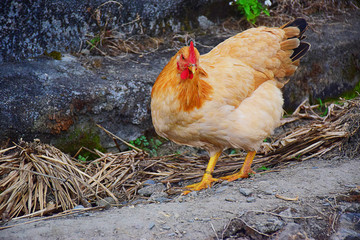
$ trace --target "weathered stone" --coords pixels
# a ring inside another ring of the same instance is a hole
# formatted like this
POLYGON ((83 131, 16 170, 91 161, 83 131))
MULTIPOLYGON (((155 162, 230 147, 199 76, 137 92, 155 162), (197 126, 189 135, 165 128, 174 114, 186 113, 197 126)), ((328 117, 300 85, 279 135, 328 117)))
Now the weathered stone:
POLYGON ((256 201, 255 197, 248 197, 247 199, 246 197, 246 202, 251 203, 256 201))
MULTIPOLYGON (((151 126, 149 108, 151 87, 154 79, 161 69, 152 67, 152 64, 163 66, 162 58, 153 60, 151 65, 145 58, 142 64, 134 65, 125 60, 113 61, 103 60, 101 69, 90 69, 86 67, 76 58, 66 54, 61 60, 56 60, 45 58, 30 60, 19 63, 3 63, 0 68, 0 132, 1 140, 11 139, 16 141, 19 137, 29 140, 36 138, 58 145, 63 149, 77 145, 84 137, 89 142, 95 142, 91 148, 96 146, 96 141, 100 141, 102 146, 106 148, 113 147, 115 143, 103 132, 94 125, 99 124, 113 133, 125 139, 134 139, 151 126)), ((68 152, 73 152, 69 148, 68 152)))
POLYGON ((229 6, 222 0, 213 1, 207 0, 196 1, 174 0, 159 1, 151 0, 139 0, 131 1, 119 0, 115 1, 99 0, 90 0, 82 1, 70 0, 66 1, 56 0, 51 1, 35 0, 30 2, 18 0, 0 1, 0 61, 17 61, 21 59, 42 55, 45 51, 49 53, 53 51, 64 53, 78 51, 81 44, 85 44, 86 35, 96 36, 105 29, 109 31, 115 30, 121 35, 132 34, 143 34, 156 35, 171 32, 178 32, 183 29, 190 29, 199 25, 197 17, 206 14, 210 16, 218 17, 220 12, 228 13, 229 6))
POLYGON ((112 206, 110 205, 116 204, 116 201, 111 197, 106 197, 106 198, 98 200, 96 203, 97 203, 97 206, 104 207, 106 209, 108 209, 112 206))
POLYGON ((241 194, 243 194, 245 196, 250 196, 253 192, 253 190, 252 189, 244 188, 240 188, 239 190, 241 194))
POLYGON ((284 222, 276 218, 272 218, 270 222, 268 218, 267 221, 264 221, 256 223, 256 229, 263 233, 269 233, 267 234, 273 233, 283 228, 284 224, 284 222))
MULTIPOLYGON (((282 230, 277 237, 279 239, 292 239, 296 240, 309 239, 308 237, 307 239, 307 235, 302 226, 298 224, 294 223, 289 223, 285 225, 285 226, 282 230)), ((313 240, 313 238, 309 238, 312 240, 313 240)))
POLYGON ((349 239, 360 239, 360 213, 345 213, 341 215, 339 220, 337 232, 332 235, 330 239, 332 240, 349 239))
POLYGON ((138 190, 138 194, 143 195, 141 196, 149 197, 153 194, 156 193, 160 193, 166 189, 166 187, 161 183, 156 183, 158 184, 149 185, 142 188, 138 190))

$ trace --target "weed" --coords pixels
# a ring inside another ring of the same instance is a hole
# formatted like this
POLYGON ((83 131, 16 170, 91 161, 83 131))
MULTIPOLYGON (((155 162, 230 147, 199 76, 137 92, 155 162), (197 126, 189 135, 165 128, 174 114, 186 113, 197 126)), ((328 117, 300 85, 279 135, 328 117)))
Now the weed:
POLYGON ((78 160, 80 160, 82 162, 86 162, 88 158, 88 157, 89 156, 85 157, 81 155, 78 156, 78 160))
POLYGON ((318 98, 319 104, 318 110, 321 112, 320 116, 323 117, 325 117, 328 113, 328 107, 327 109, 325 102, 324 104, 320 98, 318 98))
POLYGON ((267 14, 265 15, 270 16, 269 12, 266 7, 265 7, 260 3, 256 0, 235 0, 234 2, 237 6, 238 10, 243 14, 244 14, 248 22, 249 22, 253 24, 256 22, 256 18, 262 13, 267 14))
POLYGON ((238 152, 234 149, 231 149, 230 154, 228 155, 232 155, 237 153, 238 152))
POLYGON ((163 142, 158 139, 150 138, 148 141, 148 138, 146 136, 142 135, 136 139, 129 142, 131 144, 149 153, 150 153, 151 156, 155 156, 159 155, 157 153, 158 148, 163 142))
POLYGON ((259 168, 258 167, 257 171, 266 171, 270 170, 270 168, 263 166, 259 168))

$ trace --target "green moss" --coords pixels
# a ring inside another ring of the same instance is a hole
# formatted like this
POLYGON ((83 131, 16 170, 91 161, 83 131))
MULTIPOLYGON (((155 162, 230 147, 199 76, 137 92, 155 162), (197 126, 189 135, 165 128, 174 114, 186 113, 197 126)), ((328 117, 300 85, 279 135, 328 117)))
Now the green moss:
MULTIPOLYGON (((360 67, 359 69, 360 63, 359 65, 360 60, 352 54, 349 60, 349 65, 345 70, 344 68, 343 74, 346 81, 353 82, 356 77, 360 78, 360 67)), ((359 96, 360 90, 360 81, 359 81, 352 90, 347 91, 342 94, 341 97, 347 99, 352 99, 358 96, 359 96)))
MULTIPOLYGON (((105 148, 103 148, 100 142, 100 136, 93 130, 89 128, 85 129, 75 129, 74 131, 70 132, 60 139, 54 145, 58 148, 64 152, 69 154, 73 157, 78 152, 81 147, 85 147, 91 150, 96 149, 102 152, 105 152, 105 148)), ((97 158, 98 156, 84 149, 79 153, 79 154, 88 160, 92 160, 97 158)))
POLYGON ((49 53, 46 51, 45 50, 44 55, 52 58, 56 60, 61 60, 62 56, 63 55, 59 52, 55 51, 53 51, 49 53))
POLYGON ((347 99, 352 99, 358 96, 359 96, 360 92, 360 81, 359 81, 356 86, 352 90, 344 92, 341 96, 342 98, 347 99))

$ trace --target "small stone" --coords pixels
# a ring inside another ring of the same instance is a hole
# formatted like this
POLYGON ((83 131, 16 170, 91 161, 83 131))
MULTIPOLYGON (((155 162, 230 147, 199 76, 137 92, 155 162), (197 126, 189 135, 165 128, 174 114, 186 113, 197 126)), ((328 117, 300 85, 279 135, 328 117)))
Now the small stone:
POLYGON ((221 193, 225 191, 227 188, 228 190, 228 186, 222 186, 218 188, 214 191, 217 193, 221 193))
POLYGON ((278 239, 301 239, 298 237, 305 236, 306 236, 306 234, 301 225, 294 223, 287 223, 280 233, 278 237, 278 239))
POLYGON ((171 200, 171 199, 168 198, 168 194, 164 192, 156 192, 151 195, 151 197, 147 200, 150 201, 163 203, 161 202, 167 202, 171 200))
POLYGON ((249 203, 251 203, 256 201, 257 200, 253 197, 249 197, 245 200, 249 203))
POLYGON ((270 234, 279 230, 282 229, 285 224, 284 223, 284 222, 276 218, 271 218, 267 219, 267 222, 261 222, 256 224, 256 228, 261 232, 270 234))
POLYGON ((148 227, 149 229, 150 230, 154 228, 155 227, 155 223, 151 222, 148 227))
POLYGON ((273 218, 268 218, 267 221, 270 222, 274 222, 279 219, 273 218))
POLYGON ((245 196, 249 196, 254 192, 250 189, 246 188, 240 188, 239 190, 241 191, 239 192, 245 196))
POLYGON ((84 209, 84 206, 82 205, 77 205, 72 209, 84 209))
POLYGON ((90 54, 90 50, 86 49, 82 49, 84 50, 81 50, 81 53, 85 55, 89 55, 90 54))
POLYGON ((190 192, 187 196, 191 197, 195 197, 199 194, 198 193, 197 191, 194 191, 190 192))
POLYGON ((199 21, 200 28, 205 29, 207 29, 214 25, 214 23, 209 20, 208 19, 207 17, 203 16, 199 16, 198 19, 198 23, 199 21))
POLYGON ((273 195, 274 193, 274 191, 272 190, 265 190, 264 193, 266 195, 273 195))
POLYGON ((154 193, 158 193, 163 191, 167 188, 161 183, 156 183, 158 184, 154 184, 146 186, 138 190, 138 194, 143 195, 141 196, 149 197, 154 193))
POLYGON ((152 185, 157 183, 155 181, 150 179, 151 180, 147 180, 142 184, 145 185, 152 185))
POLYGON ((162 229, 166 230, 170 230, 172 228, 170 226, 164 225, 163 224, 162 229))
POLYGON ((110 208, 112 204, 116 204, 116 201, 111 197, 106 197, 106 198, 98 200, 96 203, 97 203, 97 206, 104 207, 106 208, 104 209, 108 209, 110 208))
POLYGON ((234 198, 225 198, 225 201, 230 202, 236 202, 236 199, 234 198))

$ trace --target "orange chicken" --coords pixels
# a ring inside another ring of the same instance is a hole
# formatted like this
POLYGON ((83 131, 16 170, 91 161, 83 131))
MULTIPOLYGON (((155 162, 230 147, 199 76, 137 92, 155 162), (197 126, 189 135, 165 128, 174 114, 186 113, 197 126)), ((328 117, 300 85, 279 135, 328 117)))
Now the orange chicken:
POLYGON ((186 186, 185 194, 207 188, 220 179, 230 181, 240 178, 247 178, 252 171, 251 165, 257 150, 264 139, 271 134, 279 124, 283 113, 283 97, 280 89, 285 83, 286 77, 292 76, 299 64, 299 59, 310 49, 310 44, 302 41, 308 23, 303 19, 297 19, 278 28, 261 27, 249 29, 230 38, 219 44, 207 54, 201 55, 191 41, 190 46, 184 47, 178 51, 160 73, 153 86, 151 96, 151 111, 153 124, 158 134, 179 144, 202 148, 208 151, 210 159, 201 182, 186 186), (229 148, 240 148, 248 152, 241 170, 234 174, 216 179, 212 175, 217 161, 223 150, 229 148))

